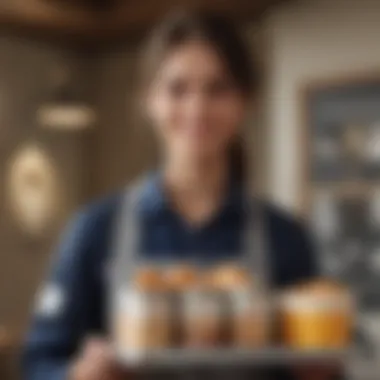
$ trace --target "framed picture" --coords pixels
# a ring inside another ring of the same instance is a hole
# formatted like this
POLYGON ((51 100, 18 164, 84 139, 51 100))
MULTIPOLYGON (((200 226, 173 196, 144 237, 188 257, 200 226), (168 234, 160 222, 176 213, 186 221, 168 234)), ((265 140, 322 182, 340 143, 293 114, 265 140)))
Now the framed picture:
POLYGON ((310 212, 312 207, 310 198, 315 183, 326 183, 367 181, 380 184, 380 71, 373 75, 361 75, 308 83, 300 93, 300 102, 302 109, 302 113, 299 131, 303 154, 303 171, 301 188, 303 197, 300 207, 302 212, 307 216, 310 212))
POLYGON ((317 244, 321 266, 326 275, 336 277, 348 284, 357 297, 359 309, 357 339, 360 354, 369 353, 374 361, 380 362, 380 335, 372 333, 380 326, 380 152, 380 71, 377 76, 355 77, 310 84, 302 93, 302 101, 304 113, 302 128, 300 132, 304 151, 303 202, 301 206, 305 216, 309 219, 317 244))

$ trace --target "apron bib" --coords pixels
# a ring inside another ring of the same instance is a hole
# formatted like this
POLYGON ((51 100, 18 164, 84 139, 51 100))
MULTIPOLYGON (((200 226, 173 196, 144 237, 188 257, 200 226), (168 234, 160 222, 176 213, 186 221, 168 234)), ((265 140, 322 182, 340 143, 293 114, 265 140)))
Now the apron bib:
MULTIPOLYGON (((126 288, 131 282, 136 269, 141 265, 142 261, 138 253, 138 245, 141 234, 141 226, 138 209, 140 204, 141 195, 147 180, 143 178, 125 192, 116 222, 111 268, 109 295, 108 299, 110 303, 108 309, 111 313, 109 323, 113 322, 113 312, 118 301, 117 296, 121 289, 126 288)), ((265 297, 269 297, 271 277, 266 246, 266 240, 265 215, 262 203, 251 196, 246 196, 245 205, 247 212, 247 217, 244 234, 243 253, 236 262, 243 264, 245 268, 249 268, 260 292, 265 297)), ((257 371, 241 369, 223 368, 223 371, 214 370, 200 371, 184 371, 180 374, 176 374, 175 379, 209 378, 211 376, 220 379, 251 379, 260 380, 264 379, 263 375, 257 371)), ((160 374, 149 374, 149 378, 158 378, 160 374)), ((166 380, 169 374, 165 372, 164 376, 166 380)))

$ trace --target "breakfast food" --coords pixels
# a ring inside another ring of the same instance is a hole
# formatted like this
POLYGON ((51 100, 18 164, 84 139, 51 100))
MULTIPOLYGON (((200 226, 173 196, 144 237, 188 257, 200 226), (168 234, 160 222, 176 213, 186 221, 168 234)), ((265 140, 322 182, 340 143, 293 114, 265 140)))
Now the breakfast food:
POLYGON ((208 282, 207 277, 198 270, 190 266, 181 265, 170 268, 166 273, 166 277, 175 300, 176 308, 176 319, 177 343, 183 347, 206 347, 217 346, 220 341, 221 319, 221 305, 220 301, 215 295, 208 282))
POLYGON ((165 274, 165 278, 170 290, 170 296, 172 315, 173 315, 172 322, 172 345, 176 347, 180 347, 187 344, 188 340, 189 321, 187 317, 187 309, 186 307, 187 299, 186 295, 194 291, 198 284, 199 278, 198 271, 190 265, 185 265, 175 265, 166 269, 165 274))
MULTIPOLYGON (((115 342, 124 357, 138 357, 150 350, 174 347, 185 349, 190 347, 219 348, 223 346, 245 348, 254 348, 267 346, 271 339, 273 322, 270 300, 259 288, 248 272, 244 268, 237 265, 224 265, 202 272, 190 266, 180 265, 161 270, 145 267, 138 270, 129 286, 119 289, 114 323, 115 342)), ((279 329, 285 346, 295 349, 338 349, 347 347, 350 343, 354 306, 353 297, 345 287, 331 280, 319 279, 290 288, 280 296, 278 312, 279 329)))
POLYGON ((214 270, 213 275, 213 280, 214 286, 224 292, 228 296, 229 320, 229 324, 232 344, 239 347, 252 347, 263 346, 268 342, 270 330, 269 305, 263 294, 255 289, 254 283, 250 275, 241 267, 237 266, 225 265, 214 270))
POLYGON ((121 351, 128 355, 136 355, 146 350, 164 348, 170 346, 170 336, 171 316, 169 299, 167 295, 167 291, 168 287, 159 271, 151 268, 145 268, 138 270, 131 285, 120 289, 117 299, 117 306, 115 329, 114 333, 117 345, 121 351))
POLYGON ((166 291, 168 288, 168 284, 163 275, 162 272, 155 268, 149 267, 143 267, 138 270, 135 274, 132 284, 133 287, 142 291, 151 293, 158 292, 166 291))
POLYGON ((250 288, 252 285, 252 279, 245 269, 239 266, 230 264, 226 264, 220 266, 216 268, 211 272, 210 279, 211 284, 216 288, 228 291, 233 290, 239 288, 250 288))
POLYGON ((198 273, 196 269, 189 265, 179 265, 177 266, 173 266, 169 268, 165 271, 165 280, 169 288, 173 291, 178 293, 182 292, 186 292, 196 285, 199 277, 198 273))
POLYGON ((203 347, 218 347, 222 342, 223 313, 221 301, 214 292, 202 285, 197 289, 195 289, 184 294, 184 311, 183 315, 185 339, 184 340, 184 345, 194 347, 194 346, 203 347))
POLYGON ((354 306, 353 297, 346 288, 339 284, 329 280, 320 279, 304 284, 287 291, 283 296, 280 304, 281 326, 282 333, 285 344, 293 348, 304 349, 315 349, 344 348, 350 344, 351 332, 353 317, 354 306))

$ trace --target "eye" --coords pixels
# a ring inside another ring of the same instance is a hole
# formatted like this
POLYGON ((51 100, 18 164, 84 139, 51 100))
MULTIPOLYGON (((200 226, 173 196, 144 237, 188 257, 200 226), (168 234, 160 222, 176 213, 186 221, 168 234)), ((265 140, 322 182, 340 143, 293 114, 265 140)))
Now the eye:
POLYGON ((207 84, 206 89, 207 94, 212 97, 217 97, 225 95, 234 91, 234 86, 227 80, 219 79, 211 82, 207 84))
POLYGON ((167 91, 170 97, 177 98, 183 97, 186 94, 188 90, 188 86, 184 80, 176 79, 178 80, 173 80, 168 83, 167 86, 167 91))

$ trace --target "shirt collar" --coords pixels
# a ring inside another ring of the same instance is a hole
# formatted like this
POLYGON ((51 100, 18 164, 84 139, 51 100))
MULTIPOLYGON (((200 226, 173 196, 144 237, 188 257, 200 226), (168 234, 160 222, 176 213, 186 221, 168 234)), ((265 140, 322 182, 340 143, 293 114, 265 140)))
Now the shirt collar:
POLYGON ((148 175, 147 180, 142 190, 141 199, 140 197, 141 205, 141 209, 144 216, 154 216, 162 212, 169 210, 170 206, 164 190, 164 188, 161 174, 157 171, 148 175))
MULTIPOLYGON (((170 205, 164 189, 162 174, 158 171, 150 174, 143 188, 141 198, 141 210, 144 216, 151 217, 162 215, 171 211, 170 205)), ((224 203, 220 212, 239 212, 243 209, 244 192, 242 184, 232 177, 229 182, 228 188, 224 203)))

